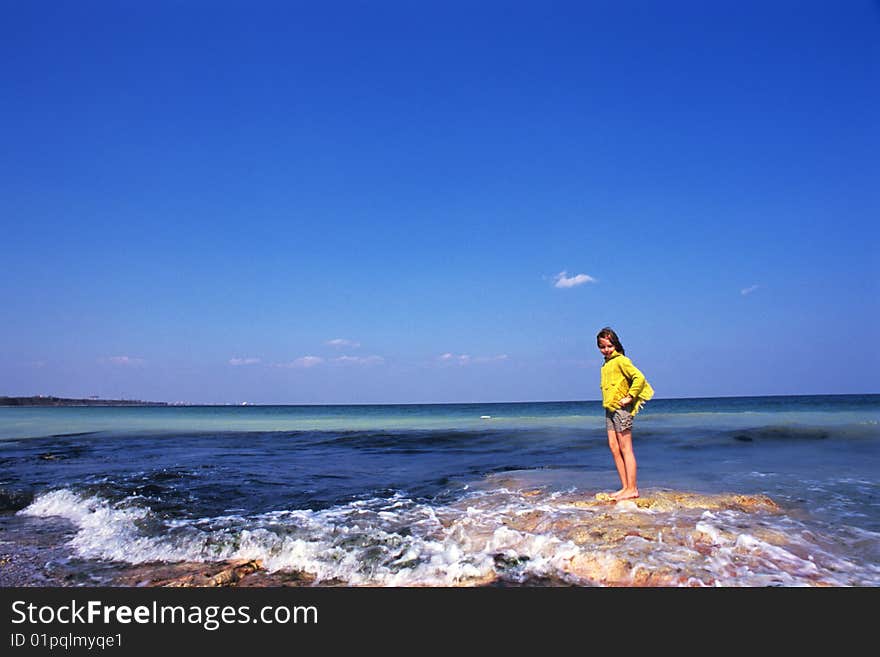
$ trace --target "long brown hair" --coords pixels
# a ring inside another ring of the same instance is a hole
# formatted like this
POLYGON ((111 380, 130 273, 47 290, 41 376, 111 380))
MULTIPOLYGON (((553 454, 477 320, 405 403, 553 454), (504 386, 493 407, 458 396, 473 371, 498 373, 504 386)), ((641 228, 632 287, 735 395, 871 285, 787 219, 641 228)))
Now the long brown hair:
POLYGON ((617 335, 613 329, 609 327, 603 327, 597 335, 597 346, 599 339, 603 338, 609 340, 615 348, 620 354, 625 355, 625 351, 617 335))

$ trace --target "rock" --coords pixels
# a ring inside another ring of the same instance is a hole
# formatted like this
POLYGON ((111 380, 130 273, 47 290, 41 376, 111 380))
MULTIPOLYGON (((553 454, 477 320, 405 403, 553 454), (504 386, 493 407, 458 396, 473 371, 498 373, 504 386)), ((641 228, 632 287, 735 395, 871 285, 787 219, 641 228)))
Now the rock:
MULTIPOLYGON (((782 511, 772 499, 764 495, 706 494, 667 490, 644 490, 641 498, 612 502, 607 494, 569 493, 536 495, 534 487, 524 486, 521 490, 521 506, 514 505, 500 493, 484 495, 477 504, 470 500, 467 512, 474 519, 484 512, 489 516, 499 508, 513 508, 500 521, 505 528, 521 533, 526 544, 531 536, 549 537, 560 542, 560 548, 574 555, 553 564, 575 583, 605 586, 696 586, 737 585, 743 575, 768 572, 766 579, 774 584, 791 574, 800 582, 819 586, 828 584, 818 569, 811 573, 811 557, 783 531, 776 529, 766 520, 782 511)), ((498 526, 466 528, 458 521, 448 524, 473 543, 494 532, 498 526)), ((508 475, 505 479, 505 495, 517 489, 515 480, 508 475)))
POLYGON ((209 563, 196 563, 186 562, 174 564, 143 564, 133 568, 121 579, 123 584, 131 586, 194 587, 214 587, 237 586, 247 575, 263 570, 261 560, 232 560, 223 562, 209 563))
MULTIPOLYGON (((828 570, 815 561, 812 548, 821 538, 790 535, 784 531, 783 510, 765 495, 709 494, 645 488, 640 498, 616 502, 590 491, 562 493, 505 475, 503 487, 491 484, 483 494, 437 509, 437 529, 425 537, 464 555, 492 556, 473 573, 443 585, 454 586, 499 586, 530 577, 540 585, 623 586, 665 587, 670 586, 746 586, 793 583, 820 586, 836 585, 828 570), (532 563, 548 564, 530 571, 532 563)), ((259 559, 210 563, 146 564, 131 568, 122 585, 185 587, 224 587, 349 586, 345 581, 318 580, 314 573, 295 571, 266 571, 259 559)))
POLYGON ((614 503, 606 493, 597 493, 594 497, 586 499, 582 496, 568 497, 567 502, 575 506, 588 508, 600 506, 607 506, 609 501, 622 511, 634 508, 660 511, 671 511, 685 509, 697 509, 710 510, 733 509, 748 511, 778 511, 780 507, 767 496, 756 495, 719 494, 713 495, 659 490, 638 498, 614 503))
MULTIPOLYGON (((316 578, 313 574, 305 573, 301 571, 276 571, 271 573, 264 570, 260 570, 238 581, 235 586, 241 588, 282 587, 296 587, 309 586, 315 584, 316 578)), ((326 587, 335 586, 344 586, 344 582, 332 581, 323 581, 319 584, 326 587)))

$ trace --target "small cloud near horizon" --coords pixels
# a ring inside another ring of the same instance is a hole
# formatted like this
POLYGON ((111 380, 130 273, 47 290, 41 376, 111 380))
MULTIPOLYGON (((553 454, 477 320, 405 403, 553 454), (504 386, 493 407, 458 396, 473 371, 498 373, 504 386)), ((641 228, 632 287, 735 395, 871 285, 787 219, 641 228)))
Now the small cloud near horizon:
POLYGON ((438 358, 438 360, 444 363, 457 363, 461 365, 466 364, 470 362, 471 356, 467 354, 458 354, 458 355, 448 352, 447 353, 441 354, 438 358))
POLYGON ((740 290, 742 296, 746 296, 752 293, 761 287, 762 286, 757 284, 741 289, 741 292, 740 290))
POLYGON ((274 365, 275 367, 288 368, 309 368, 320 364, 324 362, 324 359, 320 357, 307 355, 296 359, 287 363, 279 363, 274 365))
POLYGON ((261 358, 231 358, 228 363, 233 366, 239 366, 257 364, 261 362, 261 358))
POLYGON ((377 355, 373 355, 364 357, 343 355, 333 359, 333 362, 343 364, 368 365, 376 365, 384 363, 384 358, 377 355))
POLYGON ((145 359, 127 356, 114 356, 99 359, 99 362, 122 366, 137 366, 145 364, 145 359))
POLYGON ((575 287, 587 283, 594 283, 598 280, 586 274, 577 274, 573 276, 568 276, 567 271, 564 270, 554 277, 555 280, 554 287, 563 289, 575 287))
POLYGON ((455 354, 449 352, 439 355, 437 360, 443 363, 452 363, 460 365, 467 365, 471 363, 481 363, 498 362, 506 360, 510 357, 506 354, 501 354, 493 356, 486 356, 474 357, 468 354, 455 354))
POLYGON ((340 338, 335 339, 331 339, 326 342, 327 345, 339 348, 345 347, 354 348, 359 348, 361 343, 351 340, 340 338))

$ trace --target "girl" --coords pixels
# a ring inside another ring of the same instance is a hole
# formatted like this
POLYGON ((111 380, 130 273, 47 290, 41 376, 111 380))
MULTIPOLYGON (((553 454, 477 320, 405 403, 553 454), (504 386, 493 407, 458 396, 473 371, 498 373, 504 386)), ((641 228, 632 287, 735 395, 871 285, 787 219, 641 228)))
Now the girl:
POLYGON ((602 403, 606 411, 606 426, 610 448, 622 485, 620 490, 607 496, 616 501, 639 498, 636 478, 637 474, 637 465, 632 446, 632 433, 633 417, 644 403, 652 398, 654 391, 644 376, 625 355, 625 351, 616 333, 609 327, 604 327, 597 335, 597 345, 605 360, 601 368, 602 403))

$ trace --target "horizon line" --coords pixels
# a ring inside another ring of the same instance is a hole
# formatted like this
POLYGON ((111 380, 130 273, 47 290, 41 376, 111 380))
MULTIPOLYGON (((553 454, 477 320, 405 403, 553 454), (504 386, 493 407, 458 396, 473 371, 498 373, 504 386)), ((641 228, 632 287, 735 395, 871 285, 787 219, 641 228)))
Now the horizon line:
MULTIPOLYGON (((600 398, 590 399, 524 400, 510 401, 453 401, 431 402, 251 402, 247 401, 237 402, 197 402, 175 401, 156 401, 124 398, 64 397, 53 395, 28 395, 24 396, 0 395, 0 400, 5 399, 53 399, 62 402, 85 402, 79 405, 101 406, 105 405, 146 406, 203 407, 257 407, 280 406, 302 407, 343 406, 399 406, 519 404, 590 403, 602 402, 600 398)), ((880 396, 880 392, 860 392, 858 393, 806 393, 696 396, 670 397, 655 397, 652 401, 692 401, 716 399, 783 398, 802 397, 833 397, 880 396)), ((5 407, 24 406, 40 406, 37 404, 16 404, 5 407)))

